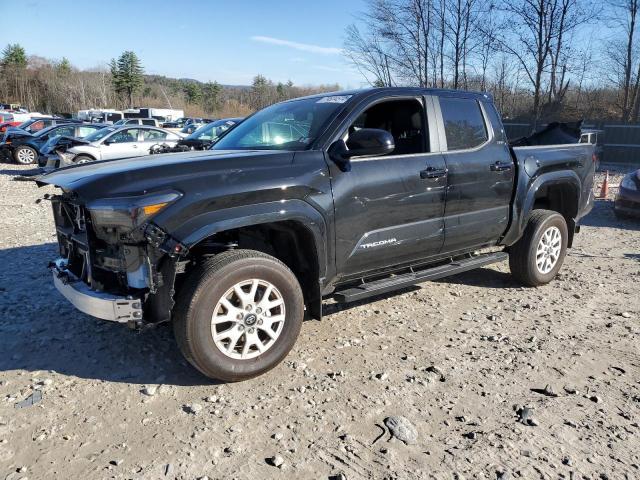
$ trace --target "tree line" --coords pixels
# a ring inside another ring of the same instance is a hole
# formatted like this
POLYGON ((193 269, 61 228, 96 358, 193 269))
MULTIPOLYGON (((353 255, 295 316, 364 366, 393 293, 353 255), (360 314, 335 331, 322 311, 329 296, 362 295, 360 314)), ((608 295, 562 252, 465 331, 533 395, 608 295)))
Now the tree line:
POLYGON ((261 75, 256 75, 251 86, 228 86, 213 82, 202 82, 190 79, 178 79, 157 75, 145 74, 142 62, 133 51, 125 51, 116 59, 112 59, 108 66, 85 70, 75 68, 68 59, 52 60, 30 55, 19 44, 8 44, 0 56, 0 101, 20 104, 34 111, 49 113, 72 114, 82 109, 93 108, 113 108, 122 109, 137 106, 183 109, 188 116, 221 118, 243 116, 272 103, 315 93, 339 90, 339 85, 321 85, 309 87, 296 86, 291 82, 274 82, 261 75))
POLYGON ((346 33, 345 53, 350 62, 373 85, 387 86, 404 85, 488 91, 492 93, 501 112, 506 118, 561 119, 596 118, 638 122, 640 111, 640 41, 638 37, 638 0, 373 0, 361 15, 359 21, 349 26, 346 33))

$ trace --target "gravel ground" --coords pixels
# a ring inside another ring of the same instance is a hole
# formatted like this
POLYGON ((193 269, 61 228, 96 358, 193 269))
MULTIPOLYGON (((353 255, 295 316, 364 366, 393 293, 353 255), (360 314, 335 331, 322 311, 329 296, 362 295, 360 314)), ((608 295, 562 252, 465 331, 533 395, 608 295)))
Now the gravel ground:
MULTIPOLYGON (((341 309, 331 304, 324 321, 306 321, 296 347, 279 367, 256 379, 238 384, 214 384, 194 371, 180 356, 169 327, 163 326, 140 334, 78 313, 54 290, 46 265, 57 254, 49 202, 34 202, 50 189, 38 189, 33 183, 11 181, 24 167, 3 164, 0 174, 0 262, 0 463, 0 479, 105 478, 171 479, 226 478, 403 479, 425 478, 622 479, 640 478, 640 222, 615 220, 611 199, 599 202, 585 221, 558 279, 539 289, 523 289, 511 280, 505 263, 341 309), (17 409, 20 401, 41 396, 41 402, 17 409)), ((618 184, 621 176, 613 174, 610 184, 618 184)))

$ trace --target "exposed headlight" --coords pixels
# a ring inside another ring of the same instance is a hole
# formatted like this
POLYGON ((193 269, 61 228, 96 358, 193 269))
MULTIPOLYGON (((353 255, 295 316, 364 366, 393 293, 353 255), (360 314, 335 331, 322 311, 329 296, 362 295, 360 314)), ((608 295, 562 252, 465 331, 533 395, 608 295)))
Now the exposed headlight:
POLYGON ((636 174, 630 174, 623 177, 623 178, 620 184, 621 188, 624 188, 630 190, 637 190, 637 184, 633 177, 638 175, 636 174))
POLYGON ((129 231, 133 230, 157 214, 169 205, 179 199, 183 195, 178 192, 166 192, 162 193, 132 197, 123 197, 103 199, 88 203, 87 208, 95 225, 102 228, 109 227, 113 227, 129 231))

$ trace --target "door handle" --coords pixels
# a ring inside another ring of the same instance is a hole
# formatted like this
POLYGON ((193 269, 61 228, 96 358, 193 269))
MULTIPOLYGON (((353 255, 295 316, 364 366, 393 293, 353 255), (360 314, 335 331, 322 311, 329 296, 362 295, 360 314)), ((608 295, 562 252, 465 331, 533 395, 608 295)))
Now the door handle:
POLYGON ((138 148, 138 145, 134 145, 136 144, 132 145, 132 148, 138 148))
POLYGON ((445 169, 438 169, 434 167, 428 167, 427 169, 420 171, 420 179, 434 179, 444 177, 448 175, 448 169, 444 168, 445 169))
POLYGON ((490 170, 498 172, 511 170, 513 168, 513 164, 511 163, 496 161, 495 163, 490 165, 490 170))

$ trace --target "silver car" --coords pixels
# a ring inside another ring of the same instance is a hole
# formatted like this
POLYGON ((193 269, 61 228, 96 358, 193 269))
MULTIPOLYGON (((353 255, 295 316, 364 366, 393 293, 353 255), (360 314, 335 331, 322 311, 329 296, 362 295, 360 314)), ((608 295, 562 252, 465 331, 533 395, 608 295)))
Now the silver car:
POLYGON ((181 138, 178 134, 159 128, 143 126, 125 126, 121 127, 114 126, 101 129, 76 142, 64 152, 57 153, 60 158, 60 167, 82 164, 98 160, 111 160, 149 155, 152 146, 160 143, 169 146, 174 146, 181 138))

